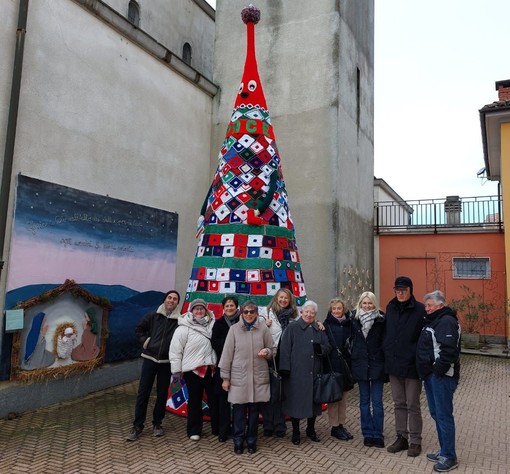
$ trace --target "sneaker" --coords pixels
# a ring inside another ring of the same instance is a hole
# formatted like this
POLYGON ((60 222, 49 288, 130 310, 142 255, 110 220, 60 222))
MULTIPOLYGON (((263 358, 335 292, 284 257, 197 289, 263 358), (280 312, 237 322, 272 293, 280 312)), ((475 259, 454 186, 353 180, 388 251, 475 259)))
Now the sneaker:
POLYGON ((341 424, 340 426, 334 427, 331 430, 331 436, 332 436, 340 440, 344 440, 346 441, 350 439, 347 432, 346 431, 341 424))
POLYGON ((436 463, 440 461, 440 450, 437 451, 432 453, 428 453, 426 456, 427 460, 432 462, 436 462, 436 463))
POLYGON ((137 427, 133 427, 131 431, 127 437, 126 438, 127 441, 136 441, 140 436, 143 430, 142 429, 137 427))
POLYGON ((350 440, 354 438, 352 434, 342 425, 340 425, 340 431, 343 431, 344 433, 348 438, 350 440))
POLYGON ((400 435, 398 435, 397 438, 394 443, 389 446, 388 445, 387 451, 391 453, 395 453, 406 450, 409 448, 408 441, 407 439, 400 435))
POLYGON ((411 443, 407 451, 407 456, 412 457, 416 457, 420 455, 422 451, 421 445, 419 444, 417 444, 411 443))
POLYGON ((199 436, 201 435, 191 435, 190 438, 190 440, 197 441, 199 441, 201 437, 199 436))
POLYGON ((154 425, 153 430, 153 436, 155 437, 159 437, 164 435, 163 429, 161 425, 154 425))
POLYGON ((434 471, 439 472, 447 472, 454 469, 458 467, 458 462, 457 460, 453 458, 449 458, 439 457, 439 462, 434 465, 434 471))

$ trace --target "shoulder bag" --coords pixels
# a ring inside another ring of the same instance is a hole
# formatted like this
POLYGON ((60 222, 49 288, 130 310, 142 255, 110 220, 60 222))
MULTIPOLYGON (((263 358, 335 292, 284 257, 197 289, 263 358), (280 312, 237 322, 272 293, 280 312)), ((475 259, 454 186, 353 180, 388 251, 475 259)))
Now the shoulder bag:
POLYGON ((272 363, 273 364, 269 364, 270 388, 270 403, 274 403, 282 401, 282 378, 276 368, 276 364, 273 356, 272 363))
MULTIPOLYGON (((338 356, 340 360, 342 373, 343 383, 343 391, 349 391, 354 387, 355 381, 352 375, 349 365, 345 359, 341 351, 337 345, 331 329, 328 325, 328 328, 331 335, 331 339, 337 352, 338 356)), ((353 336, 351 335, 349 339, 353 336)))
MULTIPOLYGON (((322 370, 322 362, 321 365, 321 371, 314 376, 313 387, 313 401, 315 404, 332 403, 341 400, 343 393, 343 383, 342 374, 333 371, 325 373, 322 370)), ((329 366, 332 367, 328 355, 329 366)))

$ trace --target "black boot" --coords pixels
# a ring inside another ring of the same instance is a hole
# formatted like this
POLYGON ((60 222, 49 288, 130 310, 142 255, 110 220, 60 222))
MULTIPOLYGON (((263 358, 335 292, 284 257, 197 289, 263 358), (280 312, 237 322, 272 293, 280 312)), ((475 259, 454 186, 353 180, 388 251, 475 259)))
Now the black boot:
POLYGON ((307 423, 306 434, 309 439, 314 442, 319 442, 320 440, 315 431, 315 417, 312 417, 307 419, 307 423))
POLYGON ((299 424, 300 420, 296 418, 291 418, 291 421, 293 430, 292 434, 291 441, 294 445, 299 445, 300 443, 300 435, 299 424))

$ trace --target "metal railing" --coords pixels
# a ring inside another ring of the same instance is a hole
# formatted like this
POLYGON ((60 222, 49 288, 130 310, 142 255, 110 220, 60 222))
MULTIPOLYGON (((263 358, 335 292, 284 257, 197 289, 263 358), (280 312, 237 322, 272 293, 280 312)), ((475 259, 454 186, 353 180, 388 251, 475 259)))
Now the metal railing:
POLYGON ((446 231, 459 230, 469 228, 503 231, 503 213, 502 200, 500 196, 465 197, 449 196, 442 199, 435 199, 408 201, 382 201, 374 203, 374 229, 376 233, 404 230, 432 230, 436 233, 446 231))

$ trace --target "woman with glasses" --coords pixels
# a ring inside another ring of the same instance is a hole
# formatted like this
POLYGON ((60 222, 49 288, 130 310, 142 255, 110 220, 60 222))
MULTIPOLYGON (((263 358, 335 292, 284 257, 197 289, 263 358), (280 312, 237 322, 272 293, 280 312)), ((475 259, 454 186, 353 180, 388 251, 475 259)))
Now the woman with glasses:
POLYGON ((269 331, 263 320, 258 318, 258 310, 255 303, 248 301, 242 305, 240 320, 230 328, 223 349, 219 365, 223 382, 223 388, 228 394, 228 400, 232 404, 234 452, 241 455, 244 451, 245 442, 247 445, 248 453, 252 454, 256 452, 257 446, 258 415, 260 410, 260 403, 269 401, 270 395, 268 361, 274 356, 273 340, 269 331))
POLYGON ((187 436, 194 441, 199 441, 202 435, 203 421, 202 398, 205 390, 210 411, 212 433, 218 436, 217 402, 214 387, 213 373, 215 369, 216 355, 211 344, 212 328, 215 320, 213 314, 207 308, 206 302, 201 299, 194 299, 189 306, 189 312, 179 319, 179 325, 175 332, 170 345, 169 354, 172 376, 172 381, 179 381, 182 375, 188 388, 187 419, 187 436))

